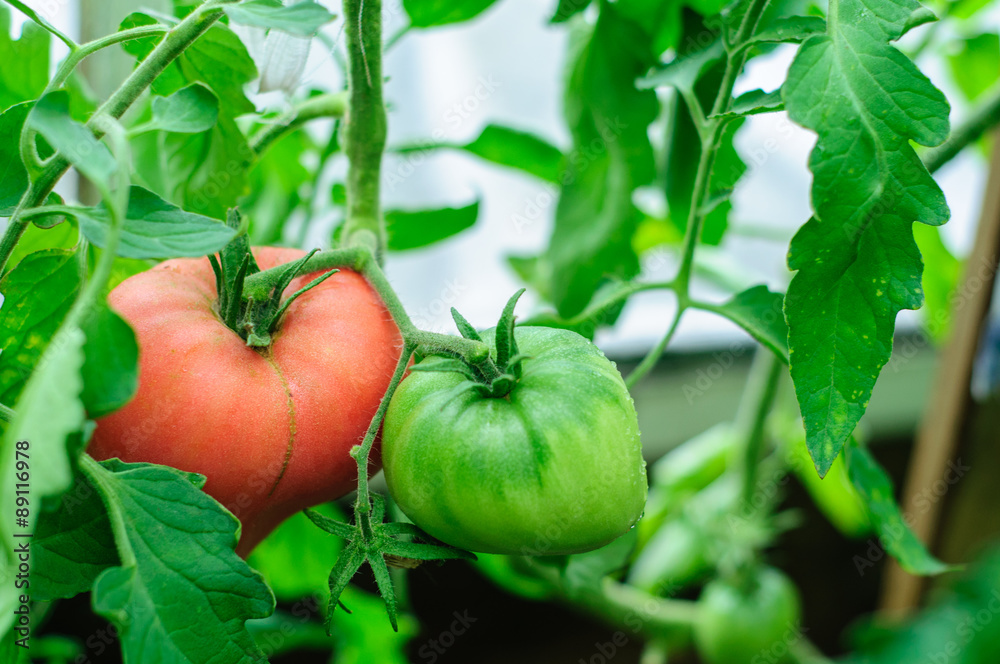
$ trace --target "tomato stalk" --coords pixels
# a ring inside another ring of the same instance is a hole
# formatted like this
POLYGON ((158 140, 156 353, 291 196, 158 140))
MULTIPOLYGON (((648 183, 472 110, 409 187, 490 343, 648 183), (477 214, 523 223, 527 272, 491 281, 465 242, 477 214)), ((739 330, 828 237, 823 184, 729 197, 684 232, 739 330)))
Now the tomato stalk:
POLYGON ((275 119, 275 121, 251 136, 248 144, 257 156, 261 155, 278 139, 300 127, 308 121, 319 118, 338 118, 343 116, 347 110, 348 97, 344 92, 321 94, 294 106, 290 113, 275 119))
POLYGON ((772 352, 764 348, 759 348, 756 353, 747 386, 743 392, 745 396, 737 417, 737 428, 741 432, 743 441, 742 460, 742 501, 744 505, 752 506, 757 484, 757 473, 763 445, 766 419, 773 405, 779 381, 783 373, 783 365, 772 352))
POLYGON ((386 245, 386 230, 380 207, 379 193, 381 160, 386 140, 386 115, 382 92, 382 53, 381 0, 345 0, 343 5, 348 56, 349 107, 345 125, 345 152, 349 160, 347 180, 347 214, 342 236, 344 246, 366 246, 380 260, 386 245))

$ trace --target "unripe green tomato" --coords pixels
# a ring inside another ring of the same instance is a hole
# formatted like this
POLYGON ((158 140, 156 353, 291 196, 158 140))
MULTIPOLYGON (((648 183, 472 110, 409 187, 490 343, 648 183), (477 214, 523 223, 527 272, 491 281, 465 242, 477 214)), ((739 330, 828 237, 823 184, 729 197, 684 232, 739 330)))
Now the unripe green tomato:
MULTIPOLYGON (((455 546, 478 552, 531 555, 569 554, 598 548, 627 532, 641 515, 646 499, 647 483, 634 404, 616 367, 590 341, 571 331, 541 327, 517 327, 515 333, 520 352, 525 356, 522 375, 508 396, 493 399, 468 388, 470 380, 458 373, 414 371, 401 383, 387 410, 382 437, 383 464, 389 491, 404 513, 430 535, 455 546)), ((483 341, 493 347, 494 330, 482 332, 483 341)))
POLYGON ((800 605, 797 589, 786 575, 772 567, 760 567, 744 584, 736 585, 722 579, 716 579, 705 586, 698 601, 699 615, 694 627, 694 639, 701 658, 708 664, 778 664, 790 661, 789 647, 799 636, 800 605))

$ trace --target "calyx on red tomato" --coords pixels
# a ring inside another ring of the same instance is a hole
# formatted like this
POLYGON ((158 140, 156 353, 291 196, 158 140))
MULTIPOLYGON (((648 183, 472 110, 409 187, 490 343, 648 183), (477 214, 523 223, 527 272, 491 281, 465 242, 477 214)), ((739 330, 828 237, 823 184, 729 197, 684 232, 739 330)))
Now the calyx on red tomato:
MULTIPOLYGON (((237 551, 243 556, 284 519, 301 509, 340 497, 356 487, 357 465, 348 452, 361 440, 388 385, 400 353, 400 335, 377 294, 359 273, 342 269, 298 297, 281 312, 290 295, 308 285, 319 273, 297 276, 274 294, 273 301, 254 305, 266 311, 236 311, 242 330, 269 343, 258 349, 225 324, 226 312, 220 312, 216 277, 208 259, 176 259, 125 280, 109 296, 109 304, 134 327, 140 349, 140 378, 137 396, 121 410, 99 420, 88 451, 97 459, 117 457, 129 462, 152 462, 206 475, 205 490, 241 519, 243 527, 237 551)), ((294 249, 257 248, 252 251, 261 270, 300 260, 305 254, 294 249)), ((228 279, 219 282, 233 286, 233 260, 229 260, 228 279)), ((374 450, 370 470, 378 470, 378 450, 374 450)), ((221 299, 232 304, 235 296, 230 291, 221 299)))
POLYGON ((491 370, 464 365, 458 360, 429 357, 420 361, 398 387, 387 411, 383 429, 383 460, 388 489, 404 513, 429 534, 450 545, 478 552, 532 555, 564 554, 596 549, 628 531, 640 516, 645 503, 647 483, 634 404, 617 369, 590 341, 571 331, 541 327, 513 327, 514 296, 497 327, 479 334, 454 311, 462 335, 493 345, 491 370))
POLYGON ((755 662, 766 662, 776 664, 789 661, 789 645, 799 635, 800 604, 797 590, 792 581, 779 570, 769 567, 761 567, 751 571, 746 577, 736 582, 717 578, 704 587, 698 603, 699 615, 694 627, 694 638, 700 657, 709 664, 751 664, 755 662))

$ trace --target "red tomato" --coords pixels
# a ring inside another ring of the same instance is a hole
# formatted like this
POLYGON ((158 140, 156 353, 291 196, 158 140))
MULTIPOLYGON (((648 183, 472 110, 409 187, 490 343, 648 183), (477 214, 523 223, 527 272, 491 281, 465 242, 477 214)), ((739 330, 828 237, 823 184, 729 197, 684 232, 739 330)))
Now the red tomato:
MULTIPOLYGON (((163 464, 207 476, 205 489, 244 523, 237 551, 244 556, 285 518, 304 508, 343 496, 356 487, 356 462, 348 455, 352 446, 360 443, 390 380, 401 349, 401 336, 378 296, 360 274, 344 269, 294 301, 284 315, 268 349, 254 350, 222 322, 212 307, 217 297, 214 275, 207 259, 175 259, 127 279, 111 292, 109 303, 134 328, 140 348, 140 377, 138 393, 124 408, 100 420, 88 450, 97 460, 118 457, 125 461, 163 464)), ((257 248, 253 252, 262 270, 298 259, 304 253, 293 249, 257 248)), ((298 276, 284 292, 287 297, 320 273, 298 276)), ((376 448, 370 470, 376 472, 381 462, 376 448)))

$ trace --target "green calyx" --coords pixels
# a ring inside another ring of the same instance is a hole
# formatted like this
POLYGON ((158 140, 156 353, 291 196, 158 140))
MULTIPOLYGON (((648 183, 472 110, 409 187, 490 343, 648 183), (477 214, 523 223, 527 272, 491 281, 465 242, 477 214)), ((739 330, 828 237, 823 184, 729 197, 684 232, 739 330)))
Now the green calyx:
MULTIPOLYGON (((522 288, 509 299, 496 326, 494 352, 480 363, 471 363, 459 357, 444 359, 435 362, 417 364, 411 369, 415 371, 435 371, 460 373, 470 381, 465 387, 475 390, 483 396, 494 398, 505 398, 513 389, 522 375, 522 362, 527 357, 519 352, 514 332, 515 322, 514 309, 518 300, 526 290, 522 288)), ((456 309, 451 308, 452 316, 460 333, 464 338, 483 343, 483 339, 475 329, 456 309)))
MULTIPOLYGON (((259 294, 248 295, 243 289, 248 276, 261 272, 252 254, 248 237, 245 232, 241 232, 218 255, 209 257, 216 279, 218 298, 216 305, 217 312, 224 323, 241 337, 250 347, 264 348, 269 346, 282 316, 290 304, 301 295, 318 285, 338 271, 334 268, 324 273, 282 301, 282 294, 294 278, 299 275, 309 258, 319 250, 314 250, 300 259, 284 265, 282 271, 269 290, 259 294)), ((233 228, 244 230, 242 217, 235 208, 228 212, 226 224, 233 228)))

